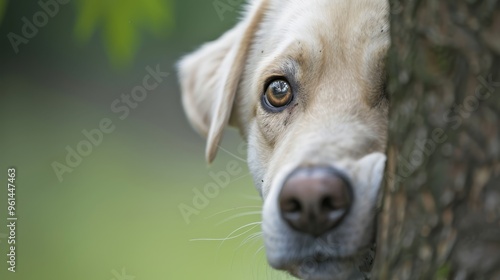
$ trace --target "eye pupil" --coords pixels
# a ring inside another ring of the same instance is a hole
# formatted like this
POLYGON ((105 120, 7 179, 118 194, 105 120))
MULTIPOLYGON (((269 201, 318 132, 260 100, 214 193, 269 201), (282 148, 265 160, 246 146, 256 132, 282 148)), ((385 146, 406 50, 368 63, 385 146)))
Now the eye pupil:
POLYGON ((270 105, 273 107, 282 107, 288 105, 292 98, 292 93, 289 85, 287 81, 283 80, 275 80, 269 84, 268 88, 267 88, 265 96, 268 103, 270 105))
POLYGON ((282 94, 287 92, 288 88, 287 84, 283 81, 276 81, 271 84, 271 85, 275 94, 282 94))

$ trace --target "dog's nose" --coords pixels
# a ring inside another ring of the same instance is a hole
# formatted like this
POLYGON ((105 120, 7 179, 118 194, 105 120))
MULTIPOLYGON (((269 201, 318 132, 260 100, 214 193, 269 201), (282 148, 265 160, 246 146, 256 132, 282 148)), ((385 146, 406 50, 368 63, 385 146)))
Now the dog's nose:
POLYGON ((338 225, 347 213, 351 203, 351 188, 348 182, 341 176, 339 172, 330 167, 322 167, 302 167, 297 169, 286 179, 279 196, 279 204, 282 217, 291 227, 301 232, 310 234, 314 236, 319 236, 338 225))

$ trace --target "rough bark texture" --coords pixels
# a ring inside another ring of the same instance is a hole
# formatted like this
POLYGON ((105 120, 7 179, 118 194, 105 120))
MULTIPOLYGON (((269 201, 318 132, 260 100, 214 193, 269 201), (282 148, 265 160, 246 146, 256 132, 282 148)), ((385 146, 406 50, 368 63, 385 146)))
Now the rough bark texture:
POLYGON ((388 160, 382 210, 379 219, 377 258, 373 278, 402 280, 407 279, 500 279, 500 0, 421 0, 405 1, 391 0, 392 47, 388 59, 389 88, 391 105, 388 160))

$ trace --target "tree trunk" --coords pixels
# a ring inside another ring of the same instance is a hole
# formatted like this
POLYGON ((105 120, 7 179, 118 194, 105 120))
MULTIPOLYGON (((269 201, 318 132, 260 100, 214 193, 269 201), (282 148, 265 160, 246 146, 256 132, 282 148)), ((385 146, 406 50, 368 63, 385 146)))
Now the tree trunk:
POLYGON ((377 258, 373 278, 383 280, 426 279, 500 279, 500 0, 419 0, 407 1, 391 0, 392 45, 387 62, 391 103, 388 155, 384 195, 379 220, 377 258))

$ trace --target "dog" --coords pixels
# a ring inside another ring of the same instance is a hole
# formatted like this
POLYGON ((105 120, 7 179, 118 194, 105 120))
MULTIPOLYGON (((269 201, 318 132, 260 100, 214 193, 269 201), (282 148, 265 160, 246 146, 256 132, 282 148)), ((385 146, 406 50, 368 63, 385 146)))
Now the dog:
POLYGON ((264 201, 262 223, 262 228, 267 260, 272 267, 286 271, 298 278, 315 280, 332 279, 368 279, 374 256, 376 210, 385 166, 389 102, 385 89, 386 79, 385 60, 390 43, 389 6, 386 0, 254 0, 247 4, 242 20, 218 39, 205 44, 179 61, 178 69, 184 109, 190 122, 197 132, 207 138, 206 157, 208 162, 213 162, 225 127, 229 125, 236 127, 248 144, 248 164, 256 187, 264 201))

